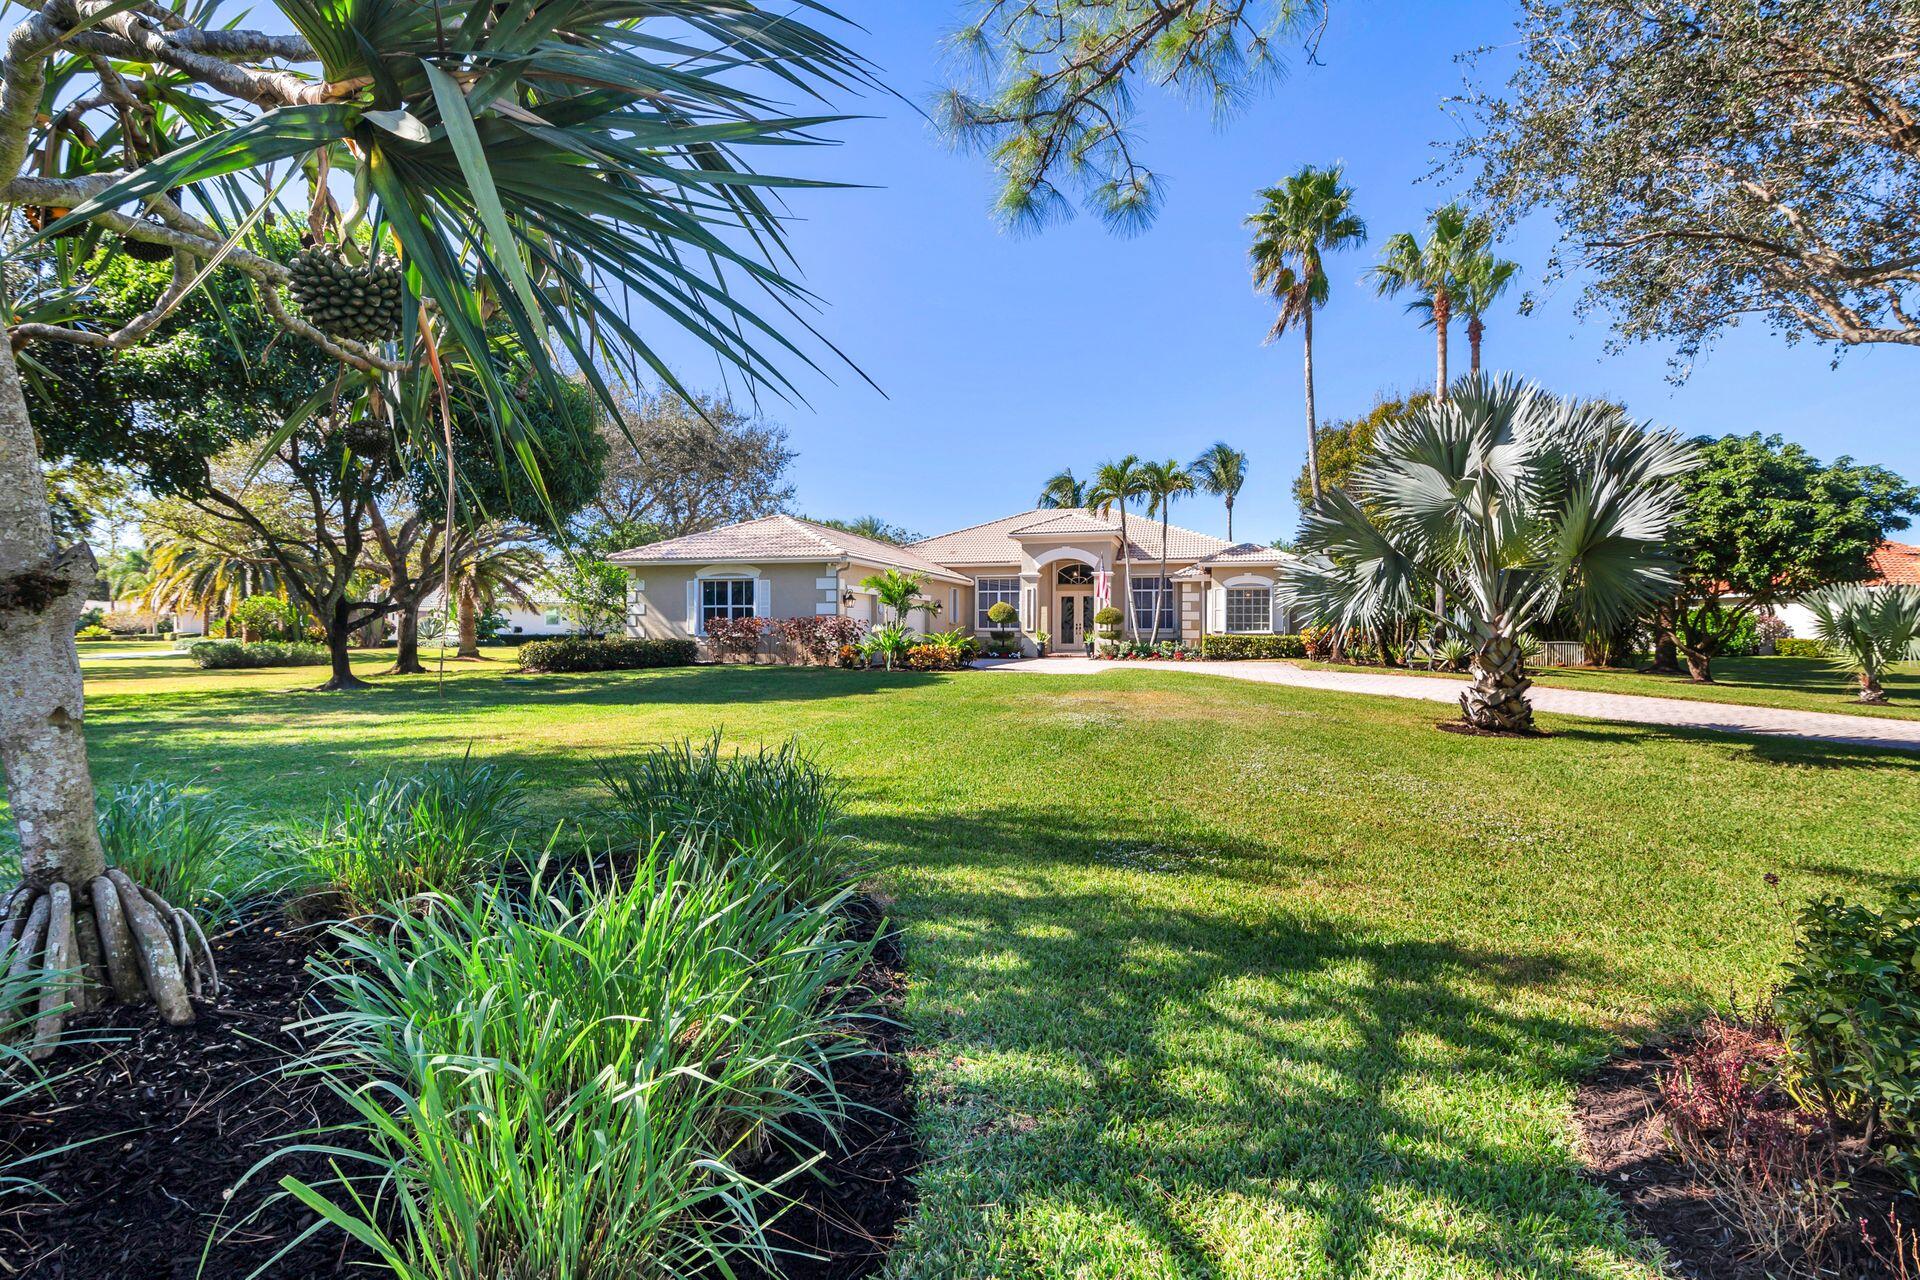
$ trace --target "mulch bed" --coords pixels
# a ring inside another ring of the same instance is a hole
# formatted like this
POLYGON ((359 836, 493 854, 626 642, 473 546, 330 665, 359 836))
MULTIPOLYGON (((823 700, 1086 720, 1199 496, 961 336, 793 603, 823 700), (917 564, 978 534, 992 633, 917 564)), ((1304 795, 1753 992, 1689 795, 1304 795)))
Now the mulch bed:
MULTIPOLYGON (((1712 1190, 1672 1151, 1657 1110, 1661 1077, 1670 1061, 1663 1047, 1637 1046, 1612 1059, 1582 1085, 1577 1093, 1576 1110, 1589 1177, 1619 1197, 1634 1225, 1665 1247, 1675 1274, 1695 1280, 1772 1280, 1787 1273, 1778 1261, 1758 1256, 1751 1240, 1721 1216, 1714 1204, 1712 1190)), ((1893 1252, 1887 1241, 1890 1211, 1907 1231, 1920 1231, 1920 1208, 1894 1184, 1868 1171, 1854 1181, 1849 1214, 1856 1228, 1845 1233, 1836 1257, 1821 1274, 1865 1280, 1895 1275, 1876 1262, 1857 1229, 1863 1222, 1884 1255, 1893 1252)))
MULTIPOLYGON (((188 1028, 167 1028, 150 1008, 108 1010, 74 1020, 75 1029, 113 1034, 114 1043, 69 1046, 47 1061, 50 1072, 75 1071, 62 1082, 53 1108, 38 1100, 22 1113, 0 1111, 0 1157, 91 1139, 98 1143, 26 1168, 58 1198, 16 1196, 0 1200, 0 1280, 172 1280, 246 1276, 315 1220, 308 1210, 276 1191, 283 1175, 319 1184, 332 1176, 325 1158, 308 1154, 280 1159, 242 1186, 242 1179, 262 1157, 352 1113, 323 1083, 282 1070, 301 1045, 282 1026, 314 1012, 304 967, 315 932, 276 922, 251 924, 214 943, 224 991, 188 1028)), ((778 1221, 772 1233, 782 1247, 825 1258, 792 1257, 782 1266, 785 1280, 852 1280, 876 1273, 913 1199, 911 1177, 918 1161, 899 1011, 905 983, 897 937, 883 938, 862 981, 878 997, 877 1054, 847 1063, 841 1086, 852 1108, 839 1149, 785 1186, 801 1202, 778 1221)), ((368 1275, 366 1253, 331 1229, 316 1233, 263 1274, 263 1280, 327 1280, 368 1275)), ((792 1157, 776 1153, 752 1172, 770 1178, 791 1167, 792 1157)), ((859 918, 869 937, 879 921, 870 907, 859 918)))
MULTIPOLYGON (((330 1177, 325 1161, 312 1155, 287 1158, 240 1185, 253 1164, 312 1129, 346 1120, 349 1110, 317 1079, 291 1076, 282 1069, 301 1044, 283 1025, 311 1013, 304 965, 313 933, 276 923, 252 923, 214 943, 223 991, 188 1028, 167 1027, 150 1006, 106 1010, 73 1020, 74 1028, 119 1036, 115 1043, 71 1045, 47 1060, 50 1072, 77 1071, 59 1084, 55 1109, 35 1100, 24 1114, 0 1112, 0 1152, 28 1152, 79 1140, 93 1144, 25 1169, 58 1198, 16 1197, 0 1211, 0 1272, 55 1280, 189 1280, 193 1277, 244 1277, 312 1223, 314 1215, 287 1197, 273 1198, 284 1174, 317 1183, 330 1177)), ((278 1280, 323 1280, 348 1274, 351 1256, 338 1232, 327 1231, 307 1240, 266 1274, 278 1280)))

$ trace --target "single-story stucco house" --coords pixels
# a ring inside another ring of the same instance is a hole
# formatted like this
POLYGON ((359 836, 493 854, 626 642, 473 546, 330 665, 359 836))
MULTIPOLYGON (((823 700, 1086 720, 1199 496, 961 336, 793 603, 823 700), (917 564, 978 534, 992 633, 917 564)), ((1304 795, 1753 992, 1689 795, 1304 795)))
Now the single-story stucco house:
MULTIPOLYGON (((1015 605, 1030 653, 1033 633, 1046 631, 1051 652, 1083 652, 1097 612, 1123 596, 1120 519, 1083 508, 1038 508, 905 545, 881 542, 786 515, 773 515, 619 552, 609 558, 629 572, 627 632, 641 637, 700 638, 713 617, 839 615, 870 623, 885 621, 873 595, 858 584, 888 568, 924 575, 924 594, 940 607, 936 618, 916 612, 908 622, 917 631, 967 627, 983 635, 990 630, 987 609, 1001 600, 1015 605)), ((1167 531, 1167 584, 1159 586, 1160 637, 1195 642, 1204 634, 1283 633, 1292 629, 1274 588, 1290 556, 1271 547, 1227 541, 1173 525, 1167 531)), ((1130 515, 1127 523, 1134 616, 1142 636, 1152 632, 1155 589, 1161 575, 1160 522, 1130 515)))

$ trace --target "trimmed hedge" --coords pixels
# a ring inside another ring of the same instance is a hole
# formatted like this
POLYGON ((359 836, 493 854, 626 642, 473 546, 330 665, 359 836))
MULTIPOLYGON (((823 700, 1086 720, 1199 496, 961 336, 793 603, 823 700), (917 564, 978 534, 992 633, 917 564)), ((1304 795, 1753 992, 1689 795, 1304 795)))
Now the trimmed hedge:
POLYGON ((569 673, 692 665, 699 655, 695 641, 682 639, 659 639, 566 637, 557 639, 530 641, 519 649, 519 661, 522 668, 530 672, 569 673))
POLYGON ((187 650, 191 659, 202 669, 233 669, 284 666, 316 666, 329 664, 329 654, 324 646, 300 643, 268 642, 245 643, 234 640, 213 640, 196 642, 187 650))
POLYGON ((1306 646, 1302 636, 1291 634, 1215 634, 1201 637, 1201 657, 1205 659, 1228 660, 1255 659, 1282 659, 1305 658, 1306 646))
POLYGON ((1776 657, 1822 658, 1827 656, 1824 646, 1817 640, 1808 638, 1780 637, 1774 643, 1776 657))

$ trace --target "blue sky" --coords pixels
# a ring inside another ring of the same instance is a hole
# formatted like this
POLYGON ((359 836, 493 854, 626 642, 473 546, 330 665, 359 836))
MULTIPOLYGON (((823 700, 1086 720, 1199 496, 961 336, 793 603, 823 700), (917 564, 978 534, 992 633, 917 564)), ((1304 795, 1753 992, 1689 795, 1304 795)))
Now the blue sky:
MULTIPOLYGON (((1330 264, 1336 292, 1315 326, 1321 416, 1363 413, 1380 392, 1416 389, 1432 376, 1432 333, 1359 280, 1386 235, 1415 228, 1448 189, 1419 180, 1433 167, 1434 143, 1458 133, 1441 102, 1463 82, 1459 51, 1509 42, 1513 10, 1499 3, 1336 3, 1317 67, 1296 63, 1289 80, 1225 126, 1157 91, 1143 95, 1140 127, 1151 161, 1168 181, 1166 208, 1149 232, 1123 239, 1087 215, 1037 234, 1004 233, 988 217, 994 182, 983 160, 947 151, 909 105, 874 95, 854 105, 874 118, 839 126, 840 147, 773 158, 816 176, 872 184, 868 189, 799 193, 792 239, 808 285, 829 304, 820 325, 886 393, 841 370, 801 378, 807 404, 766 403, 767 415, 791 430, 801 510, 844 518, 870 512, 929 534, 1026 507, 1048 474, 1127 453, 1186 460, 1217 438, 1251 455, 1235 533, 1270 540, 1294 528, 1291 482, 1304 458, 1299 344, 1291 338, 1263 348, 1271 308, 1249 289, 1242 222, 1257 190, 1305 163, 1345 162, 1373 243, 1330 264)), ((1778 432, 1827 457, 1845 453, 1919 476, 1920 351, 1852 350, 1833 369, 1831 351, 1750 327, 1723 341, 1679 388, 1668 383, 1667 351, 1644 346, 1611 356, 1605 322, 1573 315, 1574 287, 1562 284, 1524 318, 1509 305, 1489 320, 1486 361, 1570 394, 1615 396, 1636 413, 1691 433, 1778 432)), ((910 103, 925 103, 947 74, 939 42, 963 12, 959 0, 844 0, 840 9, 867 29, 847 36, 910 103)), ((722 374, 694 345, 654 327, 672 364, 693 386, 719 386, 722 374)), ((1525 226, 1505 247, 1534 289, 1553 239, 1551 226, 1525 226)), ((1216 501, 1199 496, 1176 507, 1176 521, 1218 533, 1225 524, 1216 501)), ((1457 368, 1464 368, 1464 337, 1456 330, 1457 368)))

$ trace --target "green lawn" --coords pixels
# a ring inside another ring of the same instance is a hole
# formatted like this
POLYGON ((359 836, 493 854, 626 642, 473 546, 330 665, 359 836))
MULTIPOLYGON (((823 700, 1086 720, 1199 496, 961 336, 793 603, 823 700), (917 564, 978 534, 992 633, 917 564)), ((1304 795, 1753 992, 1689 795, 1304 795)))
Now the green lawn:
MULTIPOLYGON (((1543 686, 1904 719, 1920 719, 1920 663, 1898 664, 1883 683, 1893 703, 1887 706, 1867 706, 1857 702, 1857 678, 1833 663, 1817 658, 1772 657, 1722 658, 1712 663, 1713 683, 1695 684, 1685 676, 1662 676, 1624 668, 1546 668, 1535 673, 1535 681, 1543 686)), ((1423 667, 1409 670, 1299 661, 1294 664, 1305 668, 1427 675, 1423 667)))
POLYGON ((506 662, 452 666, 443 691, 423 676, 350 697, 299 692, 316 671, 202 673, 131 661, 91 669, 90 739, 103 781, 141 772, 200 777, 223 794, 283 813, 312 813, 328 790, 398 762, 468 750, 527 770, 548 817, 594 804, 594 759, 718 726, 740 744, 796 737, 851 782, 854 823, 906 933, 912 984, 906 1013, 927 1150, 922 1205, 894 1267, 895 1277, 1640 1277, 1660 1274, 1607 1197, 1578 1176, 1569 1111, 1574 1081, 1620 1040, 1767 983, 1786 945, 1790 905, 1818 890, 1859 894, 1920 871, 1920 758, 1893 753, 1545 718, 1553 737, 1523 742, 1437 733, 1435 706, 1130 669, 1095 677, 925 676, 734 668, 586 676, 518 676, 506 662))
POLYGON ((77 650, 82 660, 133 653, 160 655, 176 652, 174 641, 170 640, 86 640, 77 643, 77 650))

